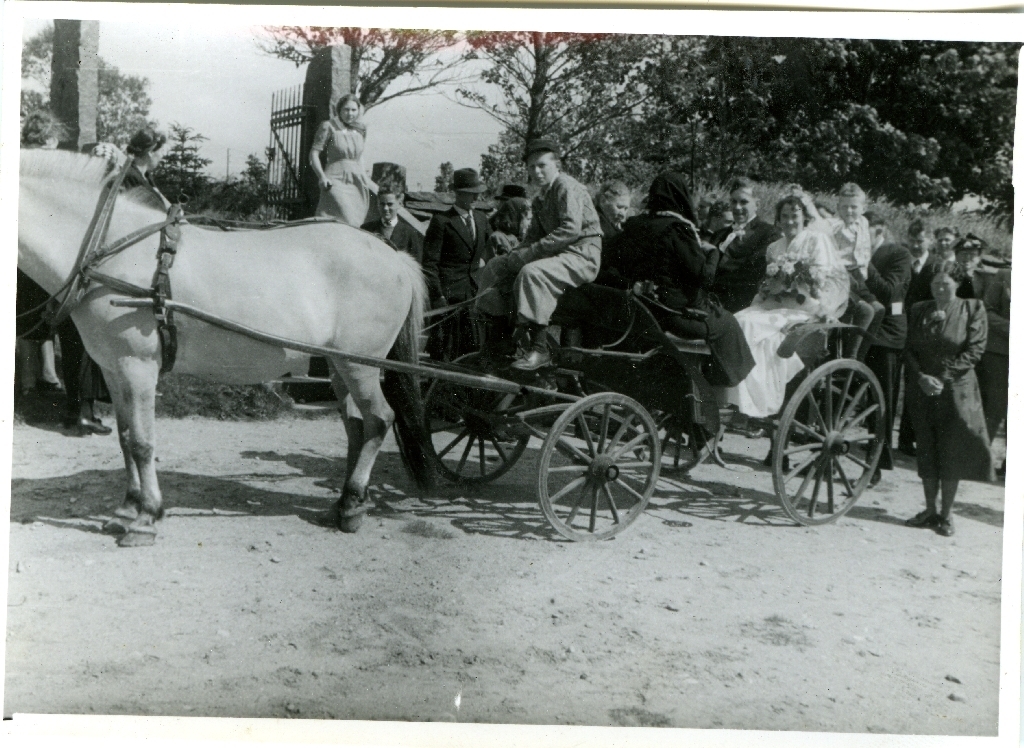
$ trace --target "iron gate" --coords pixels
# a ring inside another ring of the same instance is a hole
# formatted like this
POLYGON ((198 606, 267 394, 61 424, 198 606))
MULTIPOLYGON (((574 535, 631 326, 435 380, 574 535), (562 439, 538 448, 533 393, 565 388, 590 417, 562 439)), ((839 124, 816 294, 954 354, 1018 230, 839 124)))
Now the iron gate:
POLYGON ((274 218, 292 220, 312 215, 314 209, 304 187, 304 175, 309 168, 307 161, 316 127, 316 106, 303 104, 303 85, 298 85, 272 93, 271 130, 270 145, 268 149, 268 182, 269 202, 274 218))

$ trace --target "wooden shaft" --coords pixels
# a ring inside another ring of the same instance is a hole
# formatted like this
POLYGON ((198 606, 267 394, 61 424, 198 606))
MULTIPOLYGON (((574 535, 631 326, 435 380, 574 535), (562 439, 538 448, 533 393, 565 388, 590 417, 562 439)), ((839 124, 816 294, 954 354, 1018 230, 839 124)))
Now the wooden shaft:
MULTIPOLYGON (((555 391, 519 384, 488 375, 467 374, 428 364, 414 364, 345 352, 336 349, 299 342, 261 332, 237 323, 229 321, 182 303, 167 299, 165 307, 228 331, 240 334, 266 344, 319 356, 343 358, 348 361, 381 369, 417 375, 422 375, 474 388, 510 394, 536 393, 555 399, 573 402, 581 398, 555 391)), ((145 308, 153 306, 153 300, 148 298, 111 299, 112 306, 131 308, 145 308)))

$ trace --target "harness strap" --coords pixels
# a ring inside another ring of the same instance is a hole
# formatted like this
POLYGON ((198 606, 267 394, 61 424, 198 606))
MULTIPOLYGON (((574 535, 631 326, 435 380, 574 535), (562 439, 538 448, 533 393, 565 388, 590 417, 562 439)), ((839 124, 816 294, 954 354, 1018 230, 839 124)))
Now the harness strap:
POLYGON ((113 179, 108 180, 104 185, 91 222, 86 232, 78 257, 70 275, 70 286, 56 311, 50 320, 52 326, 56 326, 66 318, 80 298, 84 290, 84 278, 82 271, 106 237, 115 204, 121 185, 132 165, 130 158, 113 179))
POLYGON ((161 238, 157 256, 157 267, 153 282, 152 294, 154 301, 154 312, 157 322, 157 328, 161 343, 161 366, 160 373, 169 373, 172 369, 176 358, 177 346, 176 327, 174 323, 173 312, 165 303, 171 298, 171 284, 169 271, 173 264, 181 237, 180 223, 184 215, 181 204, 175 204, 168 210, 167 225, 161 230, 161 238))

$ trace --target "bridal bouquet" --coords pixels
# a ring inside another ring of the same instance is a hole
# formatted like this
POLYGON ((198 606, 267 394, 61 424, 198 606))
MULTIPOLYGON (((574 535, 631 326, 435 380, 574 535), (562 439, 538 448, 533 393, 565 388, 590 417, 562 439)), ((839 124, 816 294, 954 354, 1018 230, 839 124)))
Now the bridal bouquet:
POLYGON ((766 276, 760 285, 760 292, 763 297, 780 302, 792 297, 799 304, 803 304, 809 296, 818 300, 825 279, 823 270, 812 265, 810 251, 804 247, 794 247, 792 243, 784 254, 767 265, 766 276))

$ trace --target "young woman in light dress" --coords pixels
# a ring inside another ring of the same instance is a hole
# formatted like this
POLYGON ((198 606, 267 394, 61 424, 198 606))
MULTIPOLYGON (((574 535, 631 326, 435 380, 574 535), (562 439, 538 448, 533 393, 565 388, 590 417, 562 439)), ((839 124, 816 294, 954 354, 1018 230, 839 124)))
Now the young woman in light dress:
POLYGON ((316 215, 336 217, 350 225, 358 227, 365 222, 371 192, 376 192, 376 186, 367 176, 362 160, 367 129, 360 119, 361 109, 357 96, 350 94, 339 99, 335 107, 335 115, 322 123, 315 134, 310 156, 310 163, 320 185, 320 196, 316 215), (326 148, 326 167, 321 164, 321 154, 326 148))
POLYGON ((794 256, 804 256, 815 281, 814 288, 799 282, 790 287, 785 294, 771 294, 762 288, 751 305, 735 314, 755 360, 755 367, 739 385, 724 391, 727 402, 735 405, 740 412, 752 417, 767 417, 777 414, 783 406, 786 386, 805 366, 797 354, 783 359, 777 353, 792 325, 819 318, 836 319, 844 312, 849 296, 848 274, 839 259, 831 236, 815 221, 817 214, 809 212, 804 195, 792 195, 782 199, 776 206, 776 222, 785 235, 767 248, 768 275, 773 277, 786 270, 785 265, 794 256))

